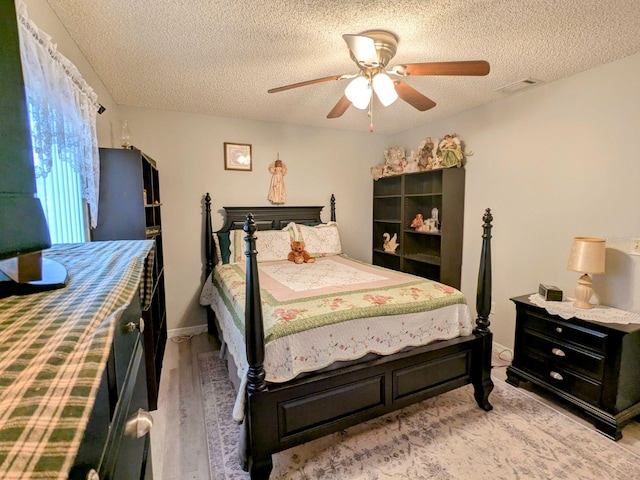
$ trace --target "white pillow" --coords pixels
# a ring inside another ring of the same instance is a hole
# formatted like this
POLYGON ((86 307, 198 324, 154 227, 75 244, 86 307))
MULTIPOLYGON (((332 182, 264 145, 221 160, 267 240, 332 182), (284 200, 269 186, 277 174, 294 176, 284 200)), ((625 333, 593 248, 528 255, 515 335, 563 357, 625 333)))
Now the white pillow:
POLYGON ((305 248, 311 256, 327 256, 341 254, 342 252, 341 243, 338 226, 334 221, 329 223, 315 226, 310 226, 295 224, 298 234, 295 239, 305 241, 305 248))
MULTIPOLYGON (((281 260, 287 260, 289 252, 291 251, 291 236, 288 231, 274 230, 266 230, 255 232, 256 239, 257 261, 261 262, 281 260)), ((237 229, 232 231, 231 249, 231 263, 238 263, 245 260, 246 243, 244 239, 246 233, 242 230, 237 229)))

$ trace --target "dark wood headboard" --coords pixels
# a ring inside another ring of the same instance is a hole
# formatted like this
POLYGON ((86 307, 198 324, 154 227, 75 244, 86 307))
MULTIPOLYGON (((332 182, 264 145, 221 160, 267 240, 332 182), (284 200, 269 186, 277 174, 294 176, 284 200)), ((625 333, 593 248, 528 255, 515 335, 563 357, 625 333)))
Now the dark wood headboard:
MULTIPOLYGON (((323 206, 236 206, 232 207, 223 207, 225 214, 225 221, 223 227, 216 232, 226 232, 231 230, 243 228, 247 214, 251 213, 259 230, 281 229, 291 222, 300 223, 321 223, 321 213, 323 206)), ((205 227, 204 236, 206 262, 205 267, 205 278, 207 278, 213 269, 215 252, 212 233, 213 234, 211 218, 211 197, 207 192, 204 198, 205 206, 205 227)), ((330 200, 330 221, 336 221, 335 204, 335 197, 332 193, 330 200)))
POLYGON ((260 206, 258 207, 223 207, 225 214, 225 222, 219 232, 224 232, 235 229, 242 229, 246 220, 246 216, 249 212, 252 214, 258 230, 266 230, 281 229, 291 222, 300 223, 320 223, 323 206, 260 206))

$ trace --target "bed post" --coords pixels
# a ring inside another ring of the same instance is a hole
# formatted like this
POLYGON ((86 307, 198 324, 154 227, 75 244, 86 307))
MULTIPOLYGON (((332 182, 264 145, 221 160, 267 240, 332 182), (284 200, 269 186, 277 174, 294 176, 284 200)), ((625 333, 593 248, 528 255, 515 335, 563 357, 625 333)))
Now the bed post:
POLYGON ((262 420, 260 413, 260 393, 267 390, 265 378, 264 361, 265 352, 264 331, 260 290, 257 261, 256 240, 255 233, 257 229, 252 213, 248 213, 243 229, 247 235, 245 236, 246 248, 246 288, 245 311, 245 333, 246 351, 248 366, 246 390, 246 399, 245 417, 241 431, 242 438, 240 442, 241 448, 240 454, 241 462, 250 473, 251 479, 268 478, 272 467, 271 452, 266 446, 258 442, 260 435, 260 424, 262 420))
MULTIPOLYGON (((211 219, 211 198, 208 191, 204 197, 205 207, 205 236, 204 240, 205 246, 205 281, 208 279, 214 267, 214 258, 213 235, 211 219)), ((211 308, 206 307, 207 317, 208 333, 217 337, 218 333, 215 324, 215 314, 211 308)))
POLYGON ((211 218, 211 198, 208 192, 207 192, 204 199, 205 201, 205 236, 204 240, 205 246, 205 255, 206 259, 205 268, 205 274, 207 279, 213 268, 213 242, 211 218))
POLYGON ((336 217, 335 208, 336 207, 335 202, 335 198, 334 194, 332 194, 330 200, 330 221, 334 222, 336 221, 336 217))
POLYGON ((492 276, 491 267, 491 234, 493 215, 488 207, 483 216, 483 239, 478 279, 476 306, 477 313, 476 326, 473 331, 482 338, 473 367, 472 382, 474 386, 474 396, 479 406, 488 412, 493 408, 488 401, 488 397, 494 386, 491 376, 492 333, 489 329, 490 322, 489 317, 491 309, 492 276))

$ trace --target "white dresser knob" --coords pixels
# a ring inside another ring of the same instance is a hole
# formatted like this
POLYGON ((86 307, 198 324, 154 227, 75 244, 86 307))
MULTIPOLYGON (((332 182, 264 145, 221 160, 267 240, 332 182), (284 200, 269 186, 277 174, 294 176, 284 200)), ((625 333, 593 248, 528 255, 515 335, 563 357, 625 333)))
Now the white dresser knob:
POLYGON ((149 433, 153 425, 153 419, 150 413, 142 409, 140 409, 128 419, 125 426, 125 435, 134 438, 140 438, 149 433))
POLYGON ((562 327, 556 327, 556 329, 555 329, 557 333, 562 333, 563 330, 562 327))
POLYGON ((566 355, 564 351, 558 348, 552 348, 552 350, 551 350, 554 355, 561 357, 565 357, 566 355))
POLYGON ((553 379, 561 381, 563 378, 561 374, 553 371, 552 372, 551 370, 550 375, 553 379))
POLYGON ((99 477, 99 476, 95 469, 92 469, 87 473, 86 480, 100 480, 99 477))

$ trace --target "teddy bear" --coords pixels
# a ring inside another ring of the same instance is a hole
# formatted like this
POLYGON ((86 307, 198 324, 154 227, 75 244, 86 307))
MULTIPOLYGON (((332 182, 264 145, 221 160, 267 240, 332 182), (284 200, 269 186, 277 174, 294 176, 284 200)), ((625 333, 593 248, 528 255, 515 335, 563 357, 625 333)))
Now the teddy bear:
POLYGON ((315 262, 315 258, 311 257, 311 255, 305 250, 306 244, 302 241, 292 241, 291 243, 292 251, 288 255, 288 260, 293 262, 297 264, 306 263, 311 263, 315 262))

